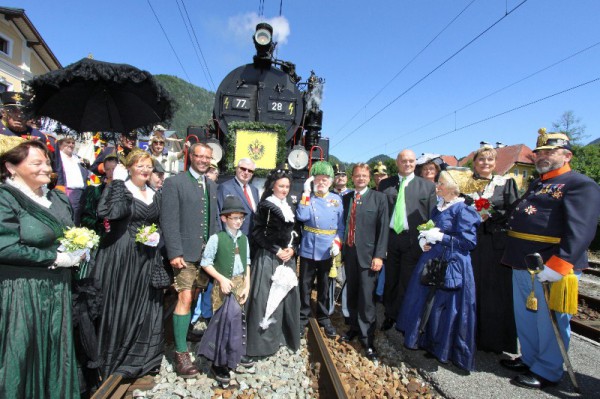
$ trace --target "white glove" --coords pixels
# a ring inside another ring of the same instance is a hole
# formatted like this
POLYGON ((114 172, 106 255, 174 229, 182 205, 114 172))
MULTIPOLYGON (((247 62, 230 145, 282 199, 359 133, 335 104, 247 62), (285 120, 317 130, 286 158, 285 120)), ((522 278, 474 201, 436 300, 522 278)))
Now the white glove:
POLYGON ((426 231, 424 237, 425 237, 427 242, 433 244, 437 242, 442 241, 444 235, 440 230, 440 229, 436 227, 426 231))
POLYGON ((418 239, 419 245, 421 248, 423 252, 424 250, 424 248, 427 243, 427 241, 425 237, 423 236, 419 236, 419 241, 418 239))
POLYGON ((81 255, 79 254, 68 252, 58 252, 56 260, 53 266, 49 268, 66 268, 74 266, 79 263, 81 259, 81 255))
POLYGON ((330 255, 333 257, 335 257, 340 254, 340 250, 337 244, 333 243, 330 250, 330 255))
POLYGON ((537 275, 537 277, 538 281, 543 282, 555 282, 561 280, 563 277, 563 275, 550 268, 549 267, 544 265, 544 267, 537 275))
POLYGON ((118 164, 115 168, 113 174, 113 180, 118 180, 125 181, 128 177, 128 171, 123 164, 118 164))
POLYGON ((304 192, 309 193, 312 191, 311 186, 311 184, 314 180, 314 176, 310 176, 305 182, 303 188, 304 186, 304 192))

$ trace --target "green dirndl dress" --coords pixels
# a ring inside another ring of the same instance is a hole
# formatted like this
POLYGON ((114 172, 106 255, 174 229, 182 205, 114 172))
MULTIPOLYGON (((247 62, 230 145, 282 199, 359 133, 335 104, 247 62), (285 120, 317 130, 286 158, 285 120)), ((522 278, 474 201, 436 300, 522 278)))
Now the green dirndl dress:
POLYGON ((19 191, 6 185, 0 185, 0 398, 79 398, 79 387, 72 329, 71 270, 67 268, 47 269, 56 259, 57 240, 65 226, 72 225, 72 212, 66 196, 56 191, 49 192, 47 197, 52 203, 49 209, 44 208, 31 200, 19 191))

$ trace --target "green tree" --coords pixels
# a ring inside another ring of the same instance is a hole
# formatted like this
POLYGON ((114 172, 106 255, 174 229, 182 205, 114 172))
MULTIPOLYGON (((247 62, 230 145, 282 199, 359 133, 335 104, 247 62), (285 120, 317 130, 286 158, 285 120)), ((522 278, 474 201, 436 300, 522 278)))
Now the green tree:
POLYGON ((597 159, 600 159, 600 145, 594 144, 585 146, 576 145, 572 147, 573 157, 570 164, 572 169, 586 175, 595 181, 600 184, 600 164, 597 159))
POLYGON ((553 129, 554 131, 558 131, 567 134, 571 140, 573 144, 582 144, 582 140, 590 136, 585 134, 586 126, 581 123, 581 118, 576 117, 573 111, 569 110, 564 112, 558 120, 552 123, 553 129))

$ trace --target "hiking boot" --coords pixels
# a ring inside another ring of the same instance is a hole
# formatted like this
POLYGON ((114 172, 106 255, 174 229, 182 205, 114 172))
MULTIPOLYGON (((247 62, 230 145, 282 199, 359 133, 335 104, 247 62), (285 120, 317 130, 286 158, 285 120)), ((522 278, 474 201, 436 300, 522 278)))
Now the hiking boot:
POLYGON ((199 373, 198 369, 196 368, 191 359, 190 353, 186 352, 179 352, 175 351, 174 354, 175 366, 175 370, 178 375, 183 378, 195 378, 199 373))

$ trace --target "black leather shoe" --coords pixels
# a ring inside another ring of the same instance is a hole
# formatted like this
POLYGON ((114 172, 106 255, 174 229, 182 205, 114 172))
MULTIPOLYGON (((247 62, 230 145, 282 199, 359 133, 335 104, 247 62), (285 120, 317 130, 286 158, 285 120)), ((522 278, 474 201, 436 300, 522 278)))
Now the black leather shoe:
POLYGON ((325 335, 330 338, 334 338, 337 337, 337 333, 335 328, 333 325, 329 324, 324 326, 323 327, 325 335))
POLYGON ((358 335, 359 334, 358 331, 352 330, 348 330, 341 338, 341 340, 344 342, 350 342, 354 340, 358 335))
POLYGON ((394 326, 395 322, 395 320, 391 318, 386 318, 382 324, 380 328, 381 331, 386 331, 390 329, 394 326))
POLYGON ((528 366, 524 363, 523 362, 521 357, 518 357, 514 359, 501 359, 500 361, 500 365, 507 369, 518 372, 528 372, 529 370, 529 366, 528 366))
POLYGON ((553 382, 545 379, 539 376, 532 372, 529 371, 525 373, 517 376, 512 379, 511 382, 516 385, 522 387, 532 389, 543 389, 547 387, 554 386, 558 384, 558 382, 553 382))
POLYGON ((252 359, 245 355, 243 355, 240 360, 239 364, 243 367, 245 368, 249 368, 253 367, 255 363, 254 362, 252 359))
POLYGON ((365 354, 368 359, 372 361, 374 361, 378 360, 378 356, 376 351, 375 348, 371 347, 369 347, 365 349, 365 354))
POLYGON ((230 380, 230 376, 229 369, 226 367, 212 365, 211 370, 214 376, 217 381, 223 384, 229 384, 230 380))

